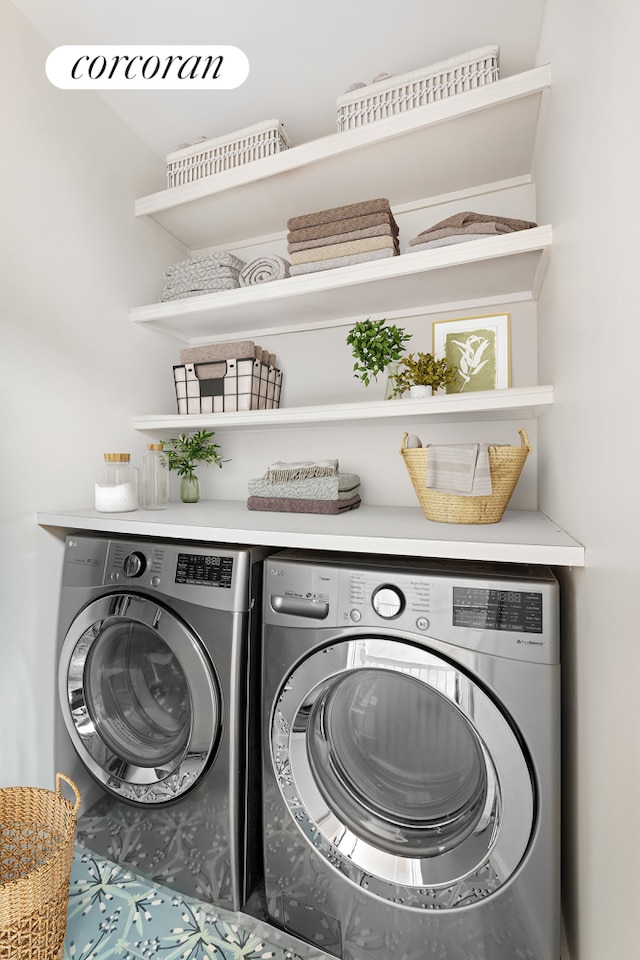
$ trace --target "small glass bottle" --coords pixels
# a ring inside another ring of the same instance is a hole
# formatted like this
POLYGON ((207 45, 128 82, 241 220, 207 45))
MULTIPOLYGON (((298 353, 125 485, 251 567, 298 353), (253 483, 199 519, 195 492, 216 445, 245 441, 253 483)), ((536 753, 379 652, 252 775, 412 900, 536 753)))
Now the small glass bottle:
POLYGON ((130 454, 116 453, 104 453, 104 464, 97 471, 95 486, 95 507, 98 512, 128 512, 138 509, 138 469, 130 464, 130 454))
POLYGON ((140 505, 146 510, 159 510, 166 509, 169 504, 169 472, 165 457, 162 452, 162 444, 149 444, 147 448, 148 452, 143 458, 141 478, 140 499, 140 505))

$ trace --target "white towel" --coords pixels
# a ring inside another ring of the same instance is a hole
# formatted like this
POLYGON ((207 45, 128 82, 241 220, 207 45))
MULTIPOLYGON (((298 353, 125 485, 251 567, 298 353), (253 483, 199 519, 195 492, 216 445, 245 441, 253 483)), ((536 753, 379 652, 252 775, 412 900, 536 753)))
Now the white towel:
POLYGON ((426 487, 442 493, 464 496, 489 496, 492 492, 488 450, 488 444, 470 443, 471 444, 427 445, 428 454, 427 458, 426 487))
POLYGON ((279 461, 269 466, 263 478, 273 483, 292 480, 302 480, 314 477, 335 476, 338 472, 338 460, 286 462, 279 461))

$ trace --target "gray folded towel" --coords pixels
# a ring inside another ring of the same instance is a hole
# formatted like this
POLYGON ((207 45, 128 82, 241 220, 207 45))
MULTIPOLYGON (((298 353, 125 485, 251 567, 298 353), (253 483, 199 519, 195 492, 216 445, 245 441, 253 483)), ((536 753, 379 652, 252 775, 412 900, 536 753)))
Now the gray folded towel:
POLYGON ((347 499, 359 493, 360 485, 360 477, 355 474, 339 474, 332 476, 321 476, 298 480, 285 480, 274 482, 264 478, 257 478, 248 480, 248 495, 296 499, 333 500, 342 500, 347 499))
POLYGON ((398 235, 399 229, 392 213, 388 210, 381 212, 352 217, 346 217, 342 219, 319 224, 312 226, 290 230, 287 237, 289 242, 294 243, 310 240, 319 239, 337 234, 346 233, 375 226, 388 226, 394 235, 398 235))
POLYGON ((470 443, 471 444, 427 445, 426 487, 439 492, 463 496, 489 496, 492 491, 488 449, 488 444, 470 443))
POLYGON ((273 483, 278 482, 296 480, 303 480, 314 477, 321 477, 336 476, 338 472, 338 460, 328 459, 319 461, 309 461, 311 460, 288 462, 278 461, 268 467, 263 478, 273 483))
POLYGON ((285 259, 276 255, 271 255, 258 258, 248 263, 241 272, 239 280, 242 287, 269 282, 274 280, 283 279, 289 276, 290 263, 285 259))
POLYGON ((377 236, 348 242, 332 244, 325 246, 297 252, 291 255, 291 261, 292 265, 333 259, 373 251, 388 249, 394 251, 398 249, 394 238, 387 236, 377 236))
POLYGON ((422 250, 458 244, 475 240, 490 238, 494 238, 497 234, 468 233, 464 234, 454 233, 453 234, 422 242, 417 244, 409 245, 405 252, 410 253, 422 250))
POLYGON ((191 273, 200 268, 232 267, 239 271, 246 265, 245 261, 226 251, 218 251, 212 253, 185 260, 168 267, 165 272, 167 276, 176 275, 187 272, 191 273))
POLYGON ((209 344, 181 349, 179 354, 181 363, 213 363, 230 359, 253 357, 261 359, 264 351, 252 341, 240 341, 209 344))
POLYGON ((409 241, 410 247, 427 239, 450 235, 454 233, 472 233, 497 234, 507 233, 537 227, 537 223, 529 221, 477 213, 466 211, 452 216, 433 225, 409 241))
POLYGON ((290 272, 291 276, 293 276, 326 270, 390 257, 398 255, 395 249, 386 248, 327 260, 322 260, 296 265, 292 265, 290 272))
POLYGON ((291 231, 302 228, 335 221, 343 220, 347 218, 361 216, 376 213, 386 212, 391 215, 389 200, 385 198, 378 198, 370 200, 315 212, 291 218, 287 222, 287 228, 291 231))
POLYGON ((347 500, 337 501, 277 498, 249 496, 247 500, 247 506, 249 510, 259 510, 273 512, 307 513, 314 514, 337 515, 357 508, 361 502, 360 496, 356 495, 347 500))
POLYGON ((201 286, 188 284, 179 285, 169 288, 165 288, 161 297, 161 301, 168 301, 196 296, 206 295, 238 288, 239 284, 237 280, 223 278, 217 281, 213 281, 203 290, 201 286))

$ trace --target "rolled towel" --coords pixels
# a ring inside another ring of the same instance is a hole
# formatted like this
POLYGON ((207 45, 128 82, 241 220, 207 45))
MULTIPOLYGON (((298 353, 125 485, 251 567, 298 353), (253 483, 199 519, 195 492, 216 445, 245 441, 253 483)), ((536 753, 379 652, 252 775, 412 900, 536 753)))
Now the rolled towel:
POLYGON ((333 259, 316 261, 302 264, 292 265, 290 272, 291 276, 337 268, 384 258, 392 257, 397 255, 396 250, 387 248, 333 259))
POLYGON ((345 233, 376 226, 387 226, 395 236, 399 231, 398 226, 390 211, 383 211, 378 213, 346 218, 303 228, 289 230, 287 240, 292 243, 318 239, 337 234, 345 233))
POLYGON ((427 488, 443 493, 465 496, 490 496, 492 491, 488 449, 488 444, 470 443, 471 444, 427 445, 428 452, 425 482, 427 488))
POLYGON ((370 200, 315 212, 291 218, 287 222, 287 227, 289 231, 320 224, 343 220, 347 218, 385 212, 391 214, 389 200, 385 198, 378 198, 370 200))
POLYGON ((397 241, 397 231, 394 232, 390 224, 381 224, 379 225, 343 233, 334 234, 330 236, 288 243, 288 249, 289 253, 321 247, 334 243, 347 242, 366 238, 384 236, 392 237, 397 241))
POLYGON ((394 238, 386 236, 380 236, 342 243, 330 244, 330 245, 297 252, 291 255, 292 265, 327 260, 369 252, 387 249, 397 252, 398 248, 394 238))
POLYGON ((314 514, 336 515, 358 508, 361 502, 361 496, 357 495, 347 500, 340 501, 293 499, 249 496, 247 500, 247 506, 249 510, 259 510, 273 512, 307 513, 314 514))
POLYGON ((282 257, 275 255, 269 255, 254 260, 248 263, 243 269, 240 274, 239 280, 242 287, 269 282, 274 280, 283 279, 289 276, 289 271, 290 263, 282 257))
POLYGON ((278 461, 268 467, 263 478, 273 483, 277 482, 307 479, 313 477, 321 477, 336 476, 338 472, 338 460, 329 459, 318 461, 300 461, 288 462, 278 461))

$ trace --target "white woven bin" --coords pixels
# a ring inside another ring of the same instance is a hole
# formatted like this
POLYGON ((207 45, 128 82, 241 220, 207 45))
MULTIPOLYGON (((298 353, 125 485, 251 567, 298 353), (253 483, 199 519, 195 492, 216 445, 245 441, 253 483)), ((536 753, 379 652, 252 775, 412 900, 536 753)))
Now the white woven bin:
POLYGON ((420 107, 487 84, 499 79, 499 47, 495 44, 466 52, 448 60, 408 73, 389 77, 352 91, 339 97, 337 101, 338 112, 337 121, 338 132, 346 131, 420 107))
POLYGON ((173 369, 177 403, 179 414, 197 414, 235 412, 263 409, 278 409, 280 401, 282 371, 256 358, 237 358, 212 363, 175 365, 173 369))
POLYGON ((167 155, 167 180, 169 188, 184 185, 201 179, 280 152, 291 147, 281 122, 277 120, 268 120, 219 138, 201 141, 189 147, 179 150, 167 155))

